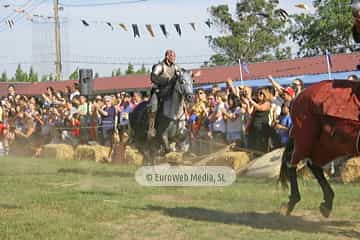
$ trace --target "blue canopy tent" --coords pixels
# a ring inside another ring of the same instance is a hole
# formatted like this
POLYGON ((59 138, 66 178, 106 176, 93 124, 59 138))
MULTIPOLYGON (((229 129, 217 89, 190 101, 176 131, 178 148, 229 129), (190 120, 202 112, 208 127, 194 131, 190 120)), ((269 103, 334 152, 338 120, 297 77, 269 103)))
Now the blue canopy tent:
MULTIPOLYGON (((304 81, 305 85, 309 85, 324 80, 330 80, 327 78, 329 78, 327 73, 323 74, 301 75, 297 76, 287 77, 274 78, 278 83, 284 86, 289 85, 290 85, 293 80, 297 78, 298 78, 304 81)), ((270 84, 268 80, 266 79, 255 79, 251 80, 247 80, 243 82, 244 86, 257 87, 265 86, 269 86, 270 84)), ((360 71, 351 71, 349 72, 344 72, 332 73, 332 78, 335 79, 345 79, 350 75, 360 75, 360 71)), ((205 85, 195 87, 198 88, 202 88, 206 90, 212 88, 213 84, 207 84, 205 85)), ((234 81, 234 86, 237 86, 236 87, 241 85, 241 80, 236 80, 238 81, 234 81)), ((218 87, 224 88, 226 87, 226 83, 217 83, 218 87)))

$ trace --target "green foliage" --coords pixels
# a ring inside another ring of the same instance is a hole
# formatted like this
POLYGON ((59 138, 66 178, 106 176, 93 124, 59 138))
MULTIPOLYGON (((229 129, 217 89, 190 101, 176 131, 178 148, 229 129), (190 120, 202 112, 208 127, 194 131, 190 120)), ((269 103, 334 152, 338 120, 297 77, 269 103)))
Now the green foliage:
POLYGON ((311 13, 294 15, 291 17, 293 20, 293 24, 288 28, 288 32, 290 35, 290 39, 299 45, 298 56, 314 56, 325 53, 328 50, 333 53, 339 53, 352 52, 357 50, 351 37, 352 17, 350 6, 348 0, 315 0, 313 4, 316 11, 312 15, 311 13))
POLYGON ((214 6, 210 8, 210 13, 216 25, 222 29, 224 35, 219 37, 207 36, 210 46, 218 53, 211 57, 212 64, 219 65, 236 63, 239 59, 243 59, 248 62, 276 59, 278 57, 274 52, 280 52, 280 45, 286 42, 285 27, 285 22, 281 20, 275 10, 278 4, 278 1, 255 0, 251 1, 245 0, 240 0, 236 5, 236 18, 235 20, 230 12, 228 5, 224 5, 214 6), (265 13, 269 17, 264 17, 265 13))
POLYGON ((0 82, 7 82, 8 80, 7 74, 5 70, 1 75, 0 80, 0 82))
POLYGON ((32 66, 31 65, 29 72, 28 78, 28 82, 38 82, 38 75, 34 70, 32 66))
POLYGON ((69 79, 72 80, 78 80, 79 78, 79 69, 77 68, 69 75, 69 79))
POLYGON ((140 69, 135 72, 138 74, 145 74, 149 72, 146 68, 144 64, 143 63, 140 69))
POLYGON ((100 76, 98 72, 96 72, 94 76, 94 79, 101 77, 100 76))
POLYGON ((118 68, 112 71, 112 77, 119 76, 123 75, 122 74, 122 72, 120 68, 118 68))
POLYGON ((323 197, 319 186, 316 180, 299 180, 302 196, 302 200, 295 210, 294 216, 283 216, 277 213, 282 201, 287 201, 287 191, 281 191, 275 179, 246 178, 238 176, 235 183, 226 187, 145 187, 138 184, 134 178, 137 167, 129 165, 100 164, 93 161, 76 161, 48 159, 2 157, 0 172, 0 239, 45 239, 60 240, 119 239, 168 239, 170 234, 177 239, 215 240, 230 239, 263 240, 286 240, 295 239, 300 240, 319 239, 323 240, 350 239, 358 239, 359 234, 360 184, 331 184, 336 194, 333 214, 329 220, 321 219, 318 207, 323 197))
POLYGON ((27 73, 23 71, 20 64, 19 63, 15 72, 15 81, 18 82, 27 82, 28 78, 28 77, 27 73))
POLYGON ((46 75, 44 75, 42 76, 40 81, 43 82, 47 81, 48 80, 48 76, 46 75))
POLYGON ((128 75, 136 73, 134 69, 134 66, 130 63, 129 63, 127 68, 125 72, 126 75, 128 75))

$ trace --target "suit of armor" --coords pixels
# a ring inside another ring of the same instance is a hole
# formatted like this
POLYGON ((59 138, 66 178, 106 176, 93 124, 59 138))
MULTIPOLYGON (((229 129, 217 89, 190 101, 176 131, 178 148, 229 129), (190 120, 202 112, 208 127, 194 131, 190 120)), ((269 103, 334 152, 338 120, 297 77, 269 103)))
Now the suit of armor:
POLYGON ((160 102, 162 98, 170 94, 173 84, 172 84, 180 74, 180 70, 179 66, 173 63, 169 63, 165 60, 153 66, 151 74, 151 81, 153 84, 152 93, 149 105, 149 113, 148 117, 149 121, 148 132, 148 137, 151 138, 156 136, 155 121, 160 102))
POLYGON ((168 65, 165 61, 162 61, 162 62, 153 66, 151 74, 151 82, 153 83, 152 94, 150 101, 150 105, 151 107, 150 111, 156 114, 158 109, 159 100, 163 97, 168 95, 170 90, 171 90, 171 82, 174 81, 179 74, 180 68, 175 64, 168 65))

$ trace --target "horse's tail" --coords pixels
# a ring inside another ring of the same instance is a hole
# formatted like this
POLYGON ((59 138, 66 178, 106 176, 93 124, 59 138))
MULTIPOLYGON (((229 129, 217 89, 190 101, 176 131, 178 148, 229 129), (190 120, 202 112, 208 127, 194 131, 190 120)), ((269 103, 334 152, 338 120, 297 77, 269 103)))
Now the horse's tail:
POLYGON ((289 177, 288 170, 288 166, 290 163, 292 158, 293 148, 294 150, 293 139, 291 138, 290 137, 289 141, 286 146, 282 156, 282 161, 280 169, 279 179, 278 180, 283 188, 286 189, 288 188, 288 183, 289 177))

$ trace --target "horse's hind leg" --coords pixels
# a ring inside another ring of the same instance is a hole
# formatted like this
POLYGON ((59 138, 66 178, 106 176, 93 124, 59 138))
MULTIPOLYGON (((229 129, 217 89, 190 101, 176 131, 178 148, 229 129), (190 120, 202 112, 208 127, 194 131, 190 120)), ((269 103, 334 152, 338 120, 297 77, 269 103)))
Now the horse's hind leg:
POLYGON ((308 162, 308 166, 320 185, 322 189, 324 197, 324 202, 320 204, 320 211, 323 216, 327 218, 330 214, 332 210, 333 201, 334 195, 334 193, 329 183, 326 178, 325 178, 323 169, 313 164, 308 162))

